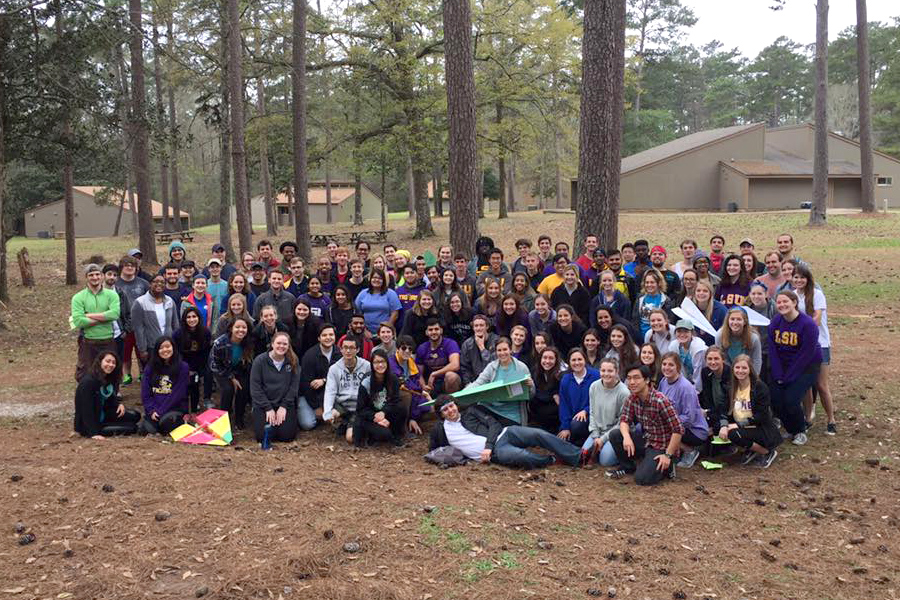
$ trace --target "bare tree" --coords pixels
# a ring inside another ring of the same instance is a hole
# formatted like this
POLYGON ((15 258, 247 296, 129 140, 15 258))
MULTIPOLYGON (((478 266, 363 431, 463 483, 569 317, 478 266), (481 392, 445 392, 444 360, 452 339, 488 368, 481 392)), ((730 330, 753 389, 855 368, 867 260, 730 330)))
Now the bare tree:
POLYGON ((866 0, 856 0, 857 24, 856 28, 857 36, 858 94, 860 156, 861 174, 861 194, 863 212, 875 212, 874 170, 872 144, 871 101, 870 64, 867 13, 867 5, 866 0))
MULTIPOLYGON (((268 129, 266 121, 267 110, 264 78, 262 70, 256 78, 257 86, 257 114, 260 119, 260 138, 259 143, 260 177, 262 183, 266 230, 268 236, 277 235, 277 218, 275 212, 273 193, 269 168, 268 149, 268 129)), ((255 14, 257 32, 254 36, 256 53, 261 56, 261 46, 260 17, 258 9, 255 14)))
POLYGON ((624 107, 625 0, 585 2, 580 118, 578 200, 576 204, 575 235, 572 253, 578 253, 587 234, 597 234, 602 248, 617 248, 620 173, 621 165, 622 119, 624 107))
POLYGON ((157 258, 152 211, 149 172, 148 132, 145 107, 145 98, 146 94, 144 72, 142 16, 141 0, 129 0, 130 21, 132 32, 130 39, 132 91, 131 113, 132 165, 137 191, 139 247, 142 253, 144 262, 150 264, 157 264, 157 258))
MULTIPOLYGON (((117 75, 122 96, 121 117, 123 123, 130 124, 132 108, 130 102, 130 94, 125 69, 124 58, 121 46, 117 45, 115 50, 117 75)), ((134 196, 133 167, 130 158, 125 160, 124 170, 125 174, 125 194, 127 198, 132 228, 132 236, 139 233, 137 208, 134 196)), ((130 127, 125 127, 122 132, 123 138, 123 145, 126 155, 130 154, 130 127)))
POLYGON ((331 178, 330 159, 327 153, 324 158, 325 185, 326 205, 326 224, 333 224, 332 203, 332 193, 331 178))
POLYGON ((820 226, 826 223, 827 198, 828 194, 828 146, 827 95, 828 74, 827 65, 828 0, 816 0, 816 21, 815 84, 816 88, 814 113, 815 125, 814 152, 813 194, 809 225, 820 226))
POLYGON ((465 0, 444 0, 443 13, 446 82, 449 130, 449 161, 448 170, 450 193, 450 242, 456 252, 474 253, 478 232, 479 200, 481 185, 476 153, 476 118, 471 11, 469 2, 465 0))
MULTIPOLYGON (((173 231, 173 223, 170 215, 169 194, 169 173, 168 150, 165 140, 165 123, 166 119, 160 58, 161 48, 159 41, 158 19, 159 3, 157 3, 152 13, 152 33, 154 82, 156 97, 157 123, 158 133, 155 137, 159 142, 157 148, 159 155, 160 183, 160 193, 163 211, 163 231, 168 232, 173 231)), ((179 222, 175 230, 181 230, 179 215, 175 215, 179 222)))
POLYGON ((241 253, 252 249, 252 230, 244 139, 244 119, 243 94, 244 90, 242 70, 242 46, 238 0, 227 0, 227 12, 229 27, 229 34, 227 42, 228 54, 228 88, 231 101, 230 110, 231 148, 235 206, 239 249, 241 253))
POLYGON ((229 117, 230 111, 230 100, 228 86, 228 73, 229 65, 227 40, 230 34, 225 0, 220 4, 220 24, 222 40, 221 49, 222 70, 220 83, 222 95, 222 102, 219 115, 220 139, 220 193, 218 219, 219 225, 219 239, 226 251, 226 258, 234 263, 236 258, 232 240, 232 230, 231 199, 232 195, 229 117))
POLYGON ((306 114, 307 101, 306 96, 306 0, 293 0, 292 59, 292 108, 294 187, 295 228, 296 240, 299 247, 299 253, 308 264, 312 259, 308 198, 308 190, 306 114))
POLYGON ((167 43, 170 56, 167 72, 168 84, 167 88, 169 120, 169 153, 171 184, 171 196, 173 213, 175 216, 177 229, 182 230, 178 165, 178 151, 179 147, 177 117, 175 101, 175 90, 172 65, 174 61, 171 56, 174 52, 175 42, 173 27, 173 16, 171 8, 167 15, 167 43))
MULTIPOLYGON (((63 151, 63 163, 62 178, 64 189, 64 217, 66 260, 66 285, 74 285, 78 283, 76 264, 75 229, 73 189, 74 183, 74 171, 72 149, 74 142, 74 137, 72 125, 72 112, 69 98, 63 98, 62 134, 60 139, 63 151)), ((55 27, 57 38, 57 43, 64 48, 64 16, 61 6, 60 0, 55 0, 55 27)), ((64 71, 60 84, 63 89, 68 90, 68 77, 64 71)))
POLYGON ((495 122, 498 126, 498 135, 500 138, 498 145, 498 157, 497 161, 499 181, 498 206, 498 219, 503 219, 507 218, 506 192, 507 182, 507 173, 505 157, 505 150, 503 146, 502 134, 499 126, 502 126, 503 112, 503 104, 498 100, 495 105, 495 122))

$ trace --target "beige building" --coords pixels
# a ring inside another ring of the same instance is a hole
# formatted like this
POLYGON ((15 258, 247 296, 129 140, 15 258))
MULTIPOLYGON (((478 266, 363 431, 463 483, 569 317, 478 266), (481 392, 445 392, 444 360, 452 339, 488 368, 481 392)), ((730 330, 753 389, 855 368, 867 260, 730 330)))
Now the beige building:
MULTIPOLYGON (((331 186, 332 211, 333 223, 352 223, 354 215, 354 185, 352 181, 332 181, 331 186)), ((326 224, 326 193, 324 181, 309 182, 308 189, 309 215, 311 224, 326 224)), ((362 187, 362 214, 364 219, 381 219, 381 198, 363 182, 362 187)), ((289 222, 289 213, 293 207, 286 192, 277 194, 275 206, 278 226, 286 226, 289 222)), ((263 195, 251 197, 251 216, 254 224, 265 225, 265 209, 263 195)), ((232 206, 232 218, 235 218, 235 210, 232 206)))
MULTIPOLYGON (((768 129, 762 124, 751 124, 698 132, 622 159, 620 207, 625 210, 742 210, 795 209, 812 199, 813 149, 814 128, 811 123, 768 129)), ((853 208, 861 206, 860 189, 859 147, 856 142, 834 133, 829 133, 829 171, 828 208, 853 208)), ((874 157, 876 185, 876 202, 880 208, 886 199, 892 207, 900 205, 900 161, 877 151, 874 157)), ((577 180, 573 180, 571 194, 577 199, 577 180)))
MULTIPOLYGON (((103 191, 109 189, 102 186, 74 186, 73 193, 75 232, 76 237, 104 237, 113 235, 120 208, 121 191, 112 189, 105 199, 103 191)), ((28 210, 23 216, 25 235, 29 237, 37 237, 41 235, 52 237, 65 232, 65 213, 64 200, 60 199, 28 210)), ((132 218, 127 200, 122 213, 119 232, 123 235, 133 234, 132 218)), ((151 199, 151 207, 155 230, 160 232, 163 228, 162 219, 163 211, 161 203, 151 199)), ((181 230, 190 229, 191 225, 189 212, 181 211, 181 230)), ((175 216, 170 206, 170 215, 175 216)))

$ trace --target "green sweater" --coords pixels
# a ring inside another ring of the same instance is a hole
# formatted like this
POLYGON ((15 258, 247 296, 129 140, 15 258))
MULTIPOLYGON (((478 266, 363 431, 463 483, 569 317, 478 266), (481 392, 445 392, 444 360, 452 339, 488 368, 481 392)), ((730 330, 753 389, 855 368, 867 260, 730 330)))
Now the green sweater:
POLYGON ((120 303, 118 294, 114 289, 103 288, 96 294, 86 287, 73 296, 71 302, 71 321, 73 328, 82 329, 85 339, 92 340, 109 340, 113 338, 113 322, 120 317, 120 303), (85 315, 91 313, 102 313, 105 321, 95 325, 85 315))

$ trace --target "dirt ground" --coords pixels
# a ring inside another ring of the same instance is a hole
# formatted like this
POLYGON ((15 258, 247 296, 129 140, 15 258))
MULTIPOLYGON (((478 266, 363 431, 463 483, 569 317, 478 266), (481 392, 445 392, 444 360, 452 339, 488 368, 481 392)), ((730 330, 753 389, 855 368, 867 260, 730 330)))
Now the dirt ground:
MULTIPOLYGON (((794 599, 897 598, 900 521, 898 430, 897 302, 900 298, 900 218, 836 215, 825 230, 803 228, 804 215, 631 215, 621 217, 621 239, 646 237, 669 248, 673 262, 682 233, 705 243, 713 232, 723 232, 731 247, 748 234, 764 252, 782 230, 794 232, 799 254, 810 263, 829 300, 829 318, 835 345, 831 381, 838 412, 839 435, 827 438, 821 408, 807 447, 781 446, 779 458, 768 471, 731 465, 720 471, 679 470, 677 480, 649 489, 607 480, 600 469, 575 470, 563 467, 531 472, 481 465, 440 470, 423 462, 426 440, 417 439, 404 449, 373 448, 355 452, 322 429, 265 453, 246 435, 229 448, 194 448, 157 438, 122 438, 95 443, 70 434, 75 340, 65 322, 72 289, 61 284, 62 242, 26 240, 39 278, 36 291, 16 287, 0 333, 0 529, 0 598, 241 598, 428 599, 477 598, 794 599)), ((572 232, 572 216, 526 213, 504 222, 482 221, 482 228, 510 253, 515 238, 542 232, 567 239, 572 232)), ((112 261, 134 243, 129 240, 79 240, 79 258, 100 252, 112 261)), ((416 251, 438 246, 438 240, 412 241, 406 223, 392 223, 401 245, 416 251)), ((189 256, 205 256, 214 239, 207 235, 188 245, 189 256)), ((137 386, 124 387, 128 405, 138 404, 137 386)), ((447 220, 435 222, 441 240, 447 237, 447 220)))

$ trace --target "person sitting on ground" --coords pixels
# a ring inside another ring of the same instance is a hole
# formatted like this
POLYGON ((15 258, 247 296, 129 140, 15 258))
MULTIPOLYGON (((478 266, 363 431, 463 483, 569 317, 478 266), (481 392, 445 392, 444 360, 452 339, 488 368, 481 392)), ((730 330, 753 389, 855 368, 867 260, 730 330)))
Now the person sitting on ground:
POLYGON ((659 392, 669 399, 674 407, 680 421, 684 427, 684 433, 681 439, 681 458, 677 464, 678 467, 689 468, 693 466, 700 454, 699 448, 705 444, 710 433, 704 412, 700 405, 696 389, 683 375, 681 361, 677 353, 673 352, 668 352, 662 355, 661 364, 661 371, 663 376, 659 383, 659 392))
POLYGON ((167 434, 183 423, 183 416, 188 412, 188 400, 187 393, 190 369, 187 363, 182 360, 172 337, 166 335, 159 338, 155 344, 147 365, 144 370, 141 385, 141 398, 144 414, 142 425, 143 431, 148 434, 167 434))
POLYGON ((726 353, 729 362, 733 364, 734 359, 738 356, 744 354, 751 356, 753 363, 754 372, 759 372, 762 367, 762 347, 759 335, 753 329, 750 325, 747 313, 741 307, 735 307, 728 311, 725 324, 715 335, 715 345, 721 347, 726 353))
POLYGON ((366 360, 358 356, 358 346, 355 338, 345 338, 340 347, 342 360, 335 362, 328 370, 323 401, 323 420, 331 424, 337 435, 343 435, 348 443, 353 443, 353 421, 357 407, 358 393, 361 384, 368 384, 371 373, 371 364, 366 360))
POLYGON ((544 468, 557 462, 574 466, 578 464, 579 448, 541 429, 521 426, 496 415, 485 407, 477 404, 468 407, 461 413, 453 397, 448 395, 441 395, 436 399, 435 408, 443 422, 430 431, 429 450, 447 446, 460 450, 466 458, 484 463, 492 462, 505 466, 529 469, 544 468), (550 451, 552 455, 540 454, 527 449, 536 446, 550 451))
POLYGON ((110 351, 102 351, 79 382, 75 394, 74 430, 82 436, 98 440, 102 440, 109 436, 134 434, 137 430, 137 424, 141 417, 137 411, 126 408, 115 395, 120 376, 119 360, 115 353, 110 351))
POLYGON ((275 305, 266 305, 261 310, 259 322, 253 328, 251 332, 251 337, 254 349, 254 356, 270 351, 272 342, 276 333, 281 332, 286 332, 288 329, 287 325, 278 320, 276 309, 275 305))
POLYGON ((580 447, 589 436, 589 390, 592 383, 598 380, 600 376, 597 370, 587 366, 584 351, 580 348, 573 348, 569 353, 567 359, 569 370, 561 377, 559 396, 559 411, 560 429, 557 435, 562 439, 567 440, 580 447))
POLYGON ((701 372, 701 389, 699 393, 699 403, 705 413, 708 424, 713 430, 717 429, 718 415, 727 413, 730 394, 731 376, 731 366, 726 362, 724 351, 716 345, 707 349, 705 356, 705 365, 701 372))
POLYGON ((705 362, 705 353, 708 346, 698 337, 694 336, 694 323, 688 319, 680 319, 675 326, 675 340, 668 346, 667 351, 677 353, 682 365, 682 371, 684 375, 695 387, 699 392, 701 384, 701 372, 705 362))
POLYGON ((266 436, 266 429, 270 429, 268 436, 270 441, 290 442, 296 438, 298 425, 297 404, 300 376, 298 360, 291 347, 289 335, 285 332, 279 331, 273 335, 270 349, 258 355, 253 361, 250 377, 250 393, 252 404, 252 414, 254 433, 257 442, 262 442, 266 436))
POLYGON ((497 335, 489 331, 489 319, 485 315, 477 314, 472 319, 473 334, 463 344, 460 350, 460 373, 463 385, 466 385, 478 377, 488 363, 495 358, 495 346, 497 335))
POLYGON ((532 371, 532 379, 534 383, 534 390, 528 406, 529 418, 529 424, 555 434, 559 431, 559 386, 563 374, 562 363, 558 351, 552 347, 546 347, 537 355, 537 363, 532 371))
POLYGON ((253 346, 250 334, 251 323, 243 318, 238 317, 229 326, 228 331, 214 340, 210 351, 209 362, 209 370, 214 375, 216 383, 221 394, 219 409, 229 412, 232 425, 236 429, 243 429, 245 412, 249 398, 249 375, 253 357, 253 346))
POLYGON ((748 355, 740 355, 734 359, 732 367, 732 383, 727 412, 718 415, 718 437, 723 440, 727 440, 746 451, 742 463, 746 465, 753 463, 762 468, 768 468, 778 455, 776 448, 782 443, 782 437, 773 419, 768 386, 760 380, 752 367, 752 361, 748 355))
POLYGON ((456 342, 443 336, 443 330, 439 320, 431 317, 426 324, 426 333, 428 340, 417 347, 415 359, 426 381, 425 390, 434 396, 443 393, 453 393, 460 390, 462 386, 462 381, 459 373, 460 369, 460 350, 456 342))
POLYGON ((674 479, 675 471, 674 458, 681 445, 681 439, 685 431, 673 405, 664 395, 650 387, 650 373, 648 367, 641 365, 632 365, 626 368, 626 384, 630 393, 623 407, 618 429, 612 431, 609 438, 618 459, 618 466, 608 471, 606 475, 616 480, 632 473, 638 485, 655 485, 668 476, 674 479))
POLYGON ((305 431, 313 430, 317 424, 317 418, 322 419, 324 395, 329 368, 341 358, 340 352, 335 349, 335 342, 336 336, 334 327, 330 324, 324 324, 319 326, 318 343, 307 350, 302 359, 300 374, 298 406, 298 419, 300 427, 305 431))
POLYGON ((612 445, 609 442, 610 433, 618 428, 623 406, 629 395, 628 389, 621 380, 619 374, 619 366, 613 358, 604 358, 600 361, 599 370, 600 378, 591 384, 588 391, 589 401, 589 434, 582 446, 582 462, 587 465, 592 455, 602 467, 612 467, 619 463, 612 445))
POLYGON ((563 355, 567 356, 569 351, 574 348, 580 347, 583 336, 586 328, 572 307, 563 303, 556 308, 557 312, 556 321, 548 326, 547 331, 550 335, 553 341, 553 345, 558 348, 563 355))
POLYGON ((370 360, 374 345, 365 328, 365 319, 363 315, 357 312, 351 317, 349 329, 346 334, 338 339, 337 345, 340 347, 343 339, 350 338, 356 339, 359 351, 359 355, 366 360, 370 360))
POLYGON ((371 442, 392 441, 395 446, 402 446, 407 418, 407 411, 400 398, 400 383, 397 377, 390 371, 387 354, 383 351, 379 350, 372 353, 372 373, 368 385, 361 384, 358 391, 356 416, 352 427, 354 446, 361 447, 371 442))
POLYGON ((201 407, 212 408, 211 396, 212 392, 212 378, 208 374, 208 362, 212 341, 211 333, 203 324, 199 312, 193 307, 189 307, 182 316, 180 328, 176 330, 173 337, 180 354, 189 367, 189 374, 190 378, 188 388, 189 412, 193 413, 199 411, 201 407), (203 394, 203 405, 200 404, 201 382, 203 394))
POLYGON ((388 356, 388 362, 392 373, 398 378, 400 385, 400 397, 404 406, 408 407, 408 427, 410 432, 420 436, 422 432, 419 422, 432 408, 423 404, 431 399, 430 395, 424 391, 426 384, 421 371, 415 361, 414 355, 416 347, 412 338, 405 335, 399 338, 396 351, 388 356))
MULTIPOLYGON (((499 337, 495 345, 497 358, 486 365, 484 369, 478 377, 465 387, 469 388, 499 381, 510 382, 525 377, 524 386, 531 392, 534 386, 530 372, 525 364, 512 356, 512 344, 508 337, 499 337)), ((518 424, 527 423, 526 405, 522 403, 508 402, 480 403, 485 408, 497 415, 518 424)))

